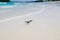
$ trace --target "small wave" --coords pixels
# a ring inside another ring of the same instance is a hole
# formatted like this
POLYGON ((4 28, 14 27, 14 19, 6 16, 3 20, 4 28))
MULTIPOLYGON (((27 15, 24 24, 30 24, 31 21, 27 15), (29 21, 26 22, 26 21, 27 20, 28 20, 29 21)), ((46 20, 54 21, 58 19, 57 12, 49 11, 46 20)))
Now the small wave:
POLYGON ((13 8, 13 6, 0 6, 0 8, 13 8))

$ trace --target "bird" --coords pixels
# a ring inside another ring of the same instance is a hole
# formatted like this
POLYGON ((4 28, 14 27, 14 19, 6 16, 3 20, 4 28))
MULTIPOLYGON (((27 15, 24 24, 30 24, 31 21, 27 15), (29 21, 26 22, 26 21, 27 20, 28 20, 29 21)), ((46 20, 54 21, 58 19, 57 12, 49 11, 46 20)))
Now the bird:
POLYGON ((24 22, 28 24, 33 21, 31 20, 27 21, 24 22))

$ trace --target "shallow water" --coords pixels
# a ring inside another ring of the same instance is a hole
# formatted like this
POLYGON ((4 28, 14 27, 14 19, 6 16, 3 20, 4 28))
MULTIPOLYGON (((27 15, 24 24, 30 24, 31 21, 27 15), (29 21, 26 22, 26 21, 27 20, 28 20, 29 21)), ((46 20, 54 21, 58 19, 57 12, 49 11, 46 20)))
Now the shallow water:
MULTIPOLYGON (((2 20, 2 19, 10 18, 10 17, 15 17, 15 16, 22 16, 27 14, 37 13, 44 9, 44 8, 50 7, 51 8, 51 7, 60 7, 59 5, 60 5, 58 2, 38 2, 38 3, 26 3, 25 1, 24 3, 19 3, 19 2, 16 3, 16 2, 7 3, 7 4, 5 3, 4 5, 2 4, 3 6, 0 5, 0 20, 2 20), (6 5, 5 5, 6 4, 6 5)), ((1 4, 1 3, 0 3, 1 4)))

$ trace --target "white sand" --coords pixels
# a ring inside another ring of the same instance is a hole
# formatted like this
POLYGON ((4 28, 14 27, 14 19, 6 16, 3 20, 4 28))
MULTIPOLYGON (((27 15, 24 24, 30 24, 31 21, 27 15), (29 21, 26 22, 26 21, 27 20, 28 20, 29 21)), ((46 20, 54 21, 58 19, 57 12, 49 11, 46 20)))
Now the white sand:
POLYGON ((40 6, 36 6, 36 5, 28 7, 25 8, 23 7, 21 9, 19 8, 19 9, 14 8, 9 10, 9 11, 6 11, 6 12, 1 12, 1 14, 0 14, 0 20, 1 20, 0 22, 0 40, 60 40, 60 6, 54 5, 51 6, 51 5, 45 5, 43 6, 43 3, 42 6, 40 5, 40 6), (27 21, 31 19, 33 21, 30 24, 26 24, 25 21, 27 21), (35 13, 35 16, 34 13, 35 13), (8 19, 10 19, 8 20, 8 19), (43 11, 42 10, 43 10, 43 11), (16 12, 15 12, 16 11, 16 12), (24 15, 24 16, 23 15, 24 15), (11 19, 11 20, 10 20, 11 19), (3 20, 3 21, 2 20, 3 20), (5 21, 4 21, 5 20, 5 21), (2 21, 2 22, 1 22, 2 21))

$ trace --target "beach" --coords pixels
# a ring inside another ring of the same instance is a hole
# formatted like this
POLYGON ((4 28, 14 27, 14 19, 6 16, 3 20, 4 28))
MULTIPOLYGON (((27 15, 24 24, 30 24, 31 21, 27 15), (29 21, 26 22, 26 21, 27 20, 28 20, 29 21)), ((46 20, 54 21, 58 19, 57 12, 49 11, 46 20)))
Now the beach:
POLYGON ((0 33, 1 37, 0 35, 0 40, 60 40, 60 7, 56 2, 52 3, 45 2, 47 3, 35 3, 25 4, 23 5, 17 4, 10 8, 1 8, 0 11, 1 9, 0 14, 0 33), (31 20, 33 21, 28 24, 24 21, 28 21, 31 20))

